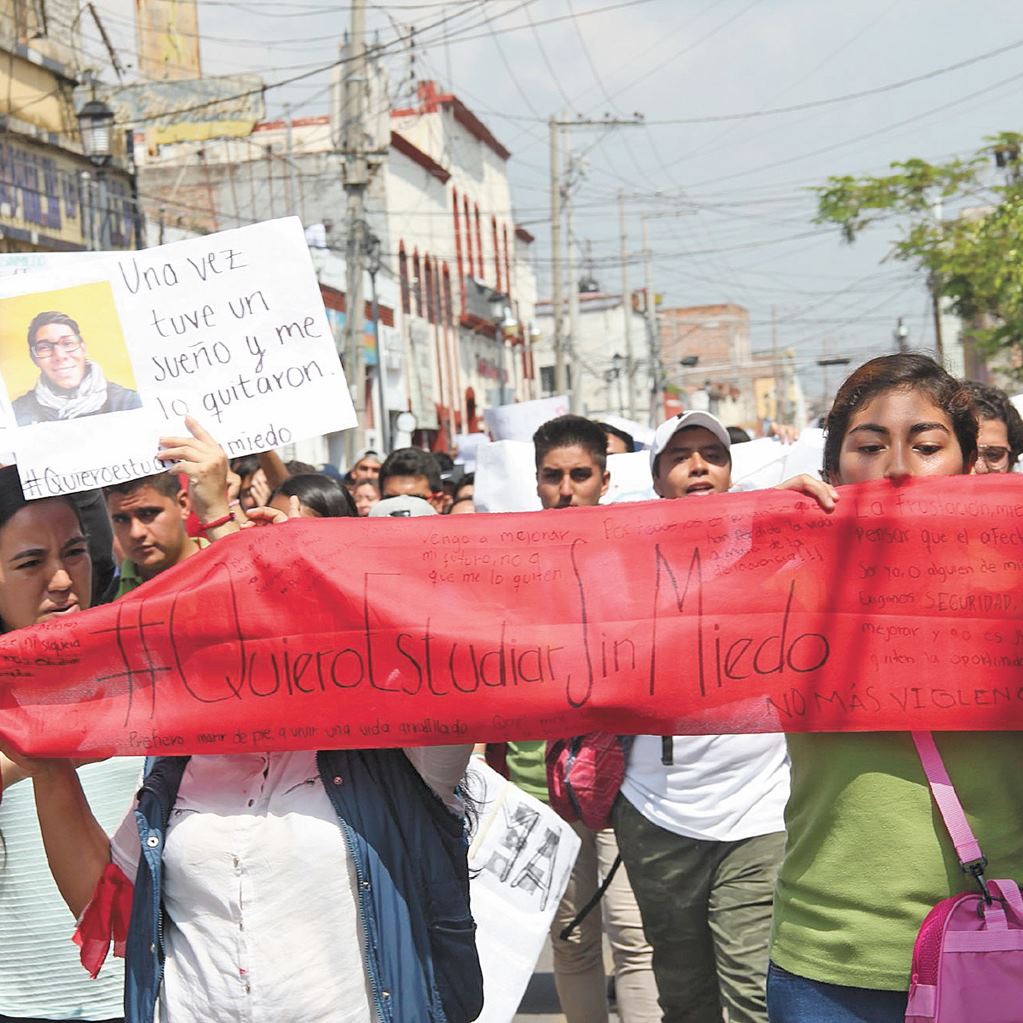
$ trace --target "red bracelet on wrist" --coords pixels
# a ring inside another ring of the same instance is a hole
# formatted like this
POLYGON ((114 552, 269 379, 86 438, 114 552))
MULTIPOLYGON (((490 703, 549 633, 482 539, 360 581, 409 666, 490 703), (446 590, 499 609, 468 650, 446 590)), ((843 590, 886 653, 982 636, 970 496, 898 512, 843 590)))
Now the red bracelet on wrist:
POLYGON ((200 523, 199 528, 204 532, 217 528, 233 521, 233 514, 229 512, 208 522, 200 523))

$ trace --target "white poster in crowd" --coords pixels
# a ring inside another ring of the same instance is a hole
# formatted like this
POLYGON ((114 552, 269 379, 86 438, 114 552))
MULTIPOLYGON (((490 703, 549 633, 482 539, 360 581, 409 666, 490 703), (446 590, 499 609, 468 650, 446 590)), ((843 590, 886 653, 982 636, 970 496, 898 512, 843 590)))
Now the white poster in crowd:
POLYGON ((632 436, 637 449, 642 448, 649 448, 652 443, 655 430, 636 421, 612 414, 605 414, 599 417, 600 422, 614 427, 632 436))
POLYGON ((536 491, 536 477, 534 447, 532 443, 510 440, 502 440, 480 446, 477 450, 473 498, 476 512, 504 512, 540 510, 541 504, 536 491))
POLYGON ((761 438, 732 446, 732 482, 737 489, 754 490, 770 488, 796 475, 806 474, 819 479, 823 461, 823 431, 818 428, 805 428, 794 443, 786 443, 774 438, 761 438))
POLYGON ((355 415, 298 218, 288 218, 135 252, 110 253, 55 263, 44 271, 0 280, 0 392, 14 418, 13 447, 27 497, 42 497, 94 488, 162 471, 156 455, 161 437, 186 435, 184 415, 192 415, 235 457, 354 426, 355 415))
POLYGON ((544 423, 552 419, 570 413, 569 399, 565 396, 552 397, 504 405, 484 410, 484 417, 493 441, 511 440, 531 442, 536 429, 544 423))
POLYGON ((480 448, 491 442, 486 434, 477 432, 469 434, 457 433, 454 438, 455 453, 454 464, 463 466, 466 473, 475 471, 478 452, 480 448))
MULTIPOLYGON (((532 443, 506 440, 483 445, 478 449, 475 473, 474 504, 478 512, 512 512, 541 510, 541 503, 536 491, 535 449, 532 443)), ((655 495, 650 478, 649 451, 609 455, 607 461, 610 478, 607 494, 601 500, 602 504, 653 499, 655 495)))
POLYGON ((650 468, 650 453, 646 450, 608 455, 607 466, 610 478, 607 492, 601 500, 600 504, 610 504, 649 500, 656 498, 656 493, 653 489, 650 468))
POLYGON ((581 843, 577 835, 553 810, 500 776, 476 757, 470 765, 470 791, 480 803, 480 814, 469 851, 471 907, 478 928, 476 937, 484 981, 484 1007, 477 1023, 509 1023, 515 1015, 548 934, 552 917, 565 889, 581 843))

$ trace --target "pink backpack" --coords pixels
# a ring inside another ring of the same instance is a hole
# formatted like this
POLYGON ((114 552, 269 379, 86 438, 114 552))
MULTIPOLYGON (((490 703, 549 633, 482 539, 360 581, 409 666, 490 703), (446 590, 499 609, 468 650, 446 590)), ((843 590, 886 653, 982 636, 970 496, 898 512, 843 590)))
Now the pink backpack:
POLYGON ((978 891, 950 897, 936 904, 922 923, 914 948, 906 1023, 1019 1023, 1023 1018, 1023 897, 1018 884, 1011 880, 985 880, 983 872, 987 862, 972 832, 930 732, 913 732, 913 739, 935 800, 964 872, 978 882, 978 891))
POLYGON ((569 823, 579 820, 591 830, 601 830, 610 826, 611 809, 624 779, 629 753, 634 737, 595 732, 576 737, 548 742, 546 756, 549 801, 552 808, 569 823))

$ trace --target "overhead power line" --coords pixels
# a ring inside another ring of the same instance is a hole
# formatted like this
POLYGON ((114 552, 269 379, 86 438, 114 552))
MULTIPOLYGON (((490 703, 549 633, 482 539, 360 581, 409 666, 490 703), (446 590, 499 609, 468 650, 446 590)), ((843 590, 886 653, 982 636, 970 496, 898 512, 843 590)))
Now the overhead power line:
MULTIPOLYGON (((749 111, 681 118, 647 120, 647 126, 672 126, 714 123, 799 112, 842 103, 885 93, 939 77, 994 58, 1023 47, 1023 38, 1012 43, 959 62, 929 71, 913 77, 847 94, 785 106, 749 111)), ((524 115, 514 115, 496 111, 486 110, 488 114, 495 114, 512 121, 531 122, 538 119, 524 115)))

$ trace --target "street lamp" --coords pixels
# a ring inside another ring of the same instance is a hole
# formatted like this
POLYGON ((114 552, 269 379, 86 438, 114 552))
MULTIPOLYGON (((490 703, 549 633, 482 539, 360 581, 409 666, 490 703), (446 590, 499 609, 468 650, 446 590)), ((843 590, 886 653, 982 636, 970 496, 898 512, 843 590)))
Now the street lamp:
POLYGON ((823 389, 824 391, 822 403, 824 413, 827 413, 829 402, 831 397, 830 392, 828 374, 829 367, 834 366, 847 366, 851 361, 849 357, 833 356, 835 357, 826 357, 816 360, 818 366, 822 367, 823 375, 823 389))
POLYGON ((625 371, 628 360, 622 355, 616 352, 611 359, 611 368, 605 371, 605 381, 608 385, 609 392, 608 396, 610 405, 610 385, 613 381, 617 382, 617 387, 619 414, 624 416, 624 403, 621 377, 625 371))
POLYGON ((498 345, 500 398, 500 405, 508 404, 507 385, 511 376, 506 367, 506 338, 518 330, 519 324, 512 311, 507 294, 493 289, 487 299, 490 309, 492 321, 495 329, 495 340, 498 345))
POLYGON ((94 202, 92 177, 86 171, 80 174, 83 216, 88 211, 88 228, 83 224, 83 235, 90 250, 107 249, 106 240, 108 224, 106 194, 105 169, 112 157, 112 142, 111 133, 114 117, 112 109, 101 100, 94 98, 84 104, 77 114, 83 152, 96 169, 95 188, 99 202, 94 202), (96 232, 96 210, 98 206, 102 217, 96 232))
POLYGON ((110 161, 112 154, 112 144, 111 131, 115 114, 112 109, 101 100, 94 98, 84 104, 77 114, 77 118, 84 152, 88 159, 97 167, 105 166, 110 161))

